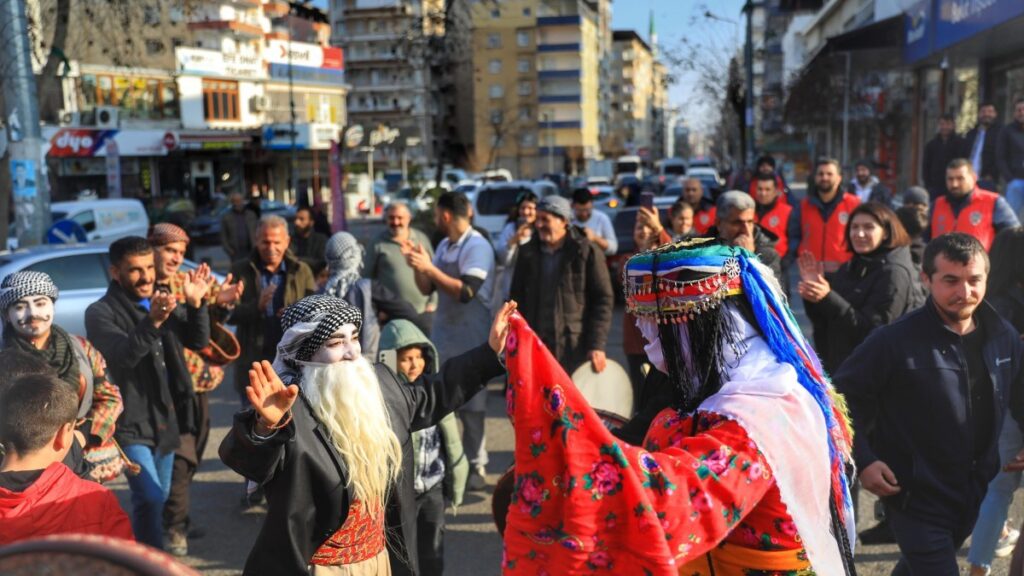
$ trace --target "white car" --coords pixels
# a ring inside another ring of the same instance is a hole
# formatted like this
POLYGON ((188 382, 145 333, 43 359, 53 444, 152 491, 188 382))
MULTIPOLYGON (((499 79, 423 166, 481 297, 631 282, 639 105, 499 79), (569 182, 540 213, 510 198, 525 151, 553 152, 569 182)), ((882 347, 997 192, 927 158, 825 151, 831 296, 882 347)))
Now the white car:
POLYGON ((706 167, 694 167, 687 170, 685 177, 688 178, 694 178, 702 180, 713 178, 721 186, 723 183, 718 173, 714 168, 706 167))
MULTIPOLYGON (((92 199, 66 202, 51 203, 51 221, 71 220, 79 225, 85 233, 87 242, 102 242, 106 244, 123 237, 135 235, 145 237, 149 228, 148 216, 144 205, 137 199, 92 199)), ((18 249, 18 241, 12 226, 7 242, 7 249, 12 250, 18 249)))

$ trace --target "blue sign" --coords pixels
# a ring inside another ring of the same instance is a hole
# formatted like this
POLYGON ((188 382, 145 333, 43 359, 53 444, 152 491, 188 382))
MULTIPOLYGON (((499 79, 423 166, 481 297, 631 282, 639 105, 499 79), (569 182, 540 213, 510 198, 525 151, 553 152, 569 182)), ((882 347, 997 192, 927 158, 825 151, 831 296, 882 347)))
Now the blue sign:
POLYGON ((1020 0, 938 0, 938 9, 935 17, 933 50, 941 50, 1004 23, 1014 18, 1024 15, 1024 1, 1020 0))
POLYGON ((909 63, 920 60, 932 53, 932 0, 919 0, 905 11, 904 15, 905 21, 904 60, 909 63))
MULTIPOLYGON (((334 86, 338 86, 344 84, 345 78, 343 70, 298 66, 292 65, 292 78, 294 82, 305 84, 317 84, 334 86)), ((270 78, 287 81, 289 79, 288 64, 276 63, 270 63, 268 72, 270 78)))
POLYGON ((86 242, 88 239, 85 229, 79 224, 73 220, 65 219, 56 222, 51 226, 46 235, 47 243, 52 244, 69 244, 86 242))

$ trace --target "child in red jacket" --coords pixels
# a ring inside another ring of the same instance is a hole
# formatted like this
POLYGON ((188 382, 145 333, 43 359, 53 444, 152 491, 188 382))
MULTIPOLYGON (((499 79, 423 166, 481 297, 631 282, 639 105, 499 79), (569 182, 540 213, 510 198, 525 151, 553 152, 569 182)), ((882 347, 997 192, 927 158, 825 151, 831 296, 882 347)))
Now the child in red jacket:
POLYGON ((129 519, 110 490, 97 483, 81 479, 60 461, 71 447, 78 406, 77 393, 65 382, 51 375, 34 375, 21 377, 5 390, 0 401, 0 441, 6 450, 0 467, 0 545, 27 539, 55 534, 82 533, 110 536, 134 540, 129 519))

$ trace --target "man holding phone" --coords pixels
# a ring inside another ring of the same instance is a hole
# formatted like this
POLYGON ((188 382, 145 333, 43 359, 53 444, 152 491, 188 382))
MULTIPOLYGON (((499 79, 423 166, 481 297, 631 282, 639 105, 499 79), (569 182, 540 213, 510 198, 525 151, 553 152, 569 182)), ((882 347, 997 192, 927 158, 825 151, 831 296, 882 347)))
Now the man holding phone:
POLYGON ((587 239, 595 244, 608 256, 615 255, 618 249, 617 238, 611 220, 607 214, 594 210, 593 198, 588 188, 577 188, 573 194, 572 205, 574 216, 571 224, 582 228, 587 239))

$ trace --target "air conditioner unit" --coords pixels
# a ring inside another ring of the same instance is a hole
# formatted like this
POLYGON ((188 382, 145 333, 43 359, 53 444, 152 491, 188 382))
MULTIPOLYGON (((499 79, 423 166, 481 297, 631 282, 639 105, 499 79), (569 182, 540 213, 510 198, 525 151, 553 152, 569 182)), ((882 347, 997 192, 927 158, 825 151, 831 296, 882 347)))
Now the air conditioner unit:
POLYGON ((81 113, 77 111, 71 111, 62 109, 59 114, 59 123, 63 126, 77 126, 81 125, 81 113))
POLYGON ((112 106, 100 106, 96 108, 96 126, 100 128, 115 128, 119 127, 119 108, 112 106))
POLYGON ((271 100, 269 96, 265 95, 255 95, 250 100, 250 108, 253 113, 258 113, 268 111, 271 106, 271 100))

